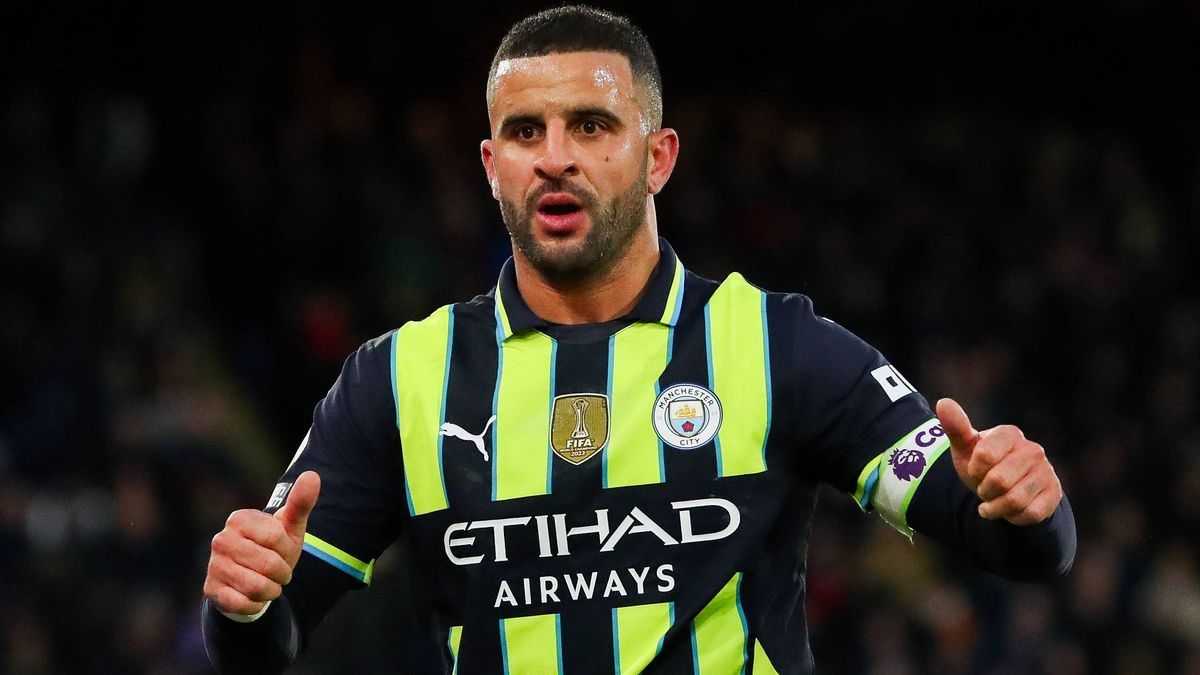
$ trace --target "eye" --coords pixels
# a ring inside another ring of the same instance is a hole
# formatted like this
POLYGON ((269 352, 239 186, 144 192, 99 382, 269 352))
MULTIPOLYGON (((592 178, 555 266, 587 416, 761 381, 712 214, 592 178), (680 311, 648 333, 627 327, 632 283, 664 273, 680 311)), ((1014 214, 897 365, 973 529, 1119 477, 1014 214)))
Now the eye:
POLYGON ((517 137, 523 140, 531 140, 536 137, 537 131, 532 125, 523 125, 517 128, 516 133, 517 137))
POLYGON ((580 130, 586 135, 595 135, 604 129, 601 123, 595 120, 585 120, 580 125, 580 130))

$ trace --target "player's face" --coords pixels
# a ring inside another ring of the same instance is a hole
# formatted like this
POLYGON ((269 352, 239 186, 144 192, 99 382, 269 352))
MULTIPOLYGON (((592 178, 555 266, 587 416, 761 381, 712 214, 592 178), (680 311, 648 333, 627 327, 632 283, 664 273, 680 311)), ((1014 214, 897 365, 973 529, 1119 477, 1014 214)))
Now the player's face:
POLYGON ((646 223, 647 200, 648 133, 629 62, 623 55, 604 52, 579 52, 505 60, 498 67, 489 114, 492 138, 482 142, 482 156, 494 197, 500 202, 502 216, 519 255, 524 256, 540 273, 563 281, 587 279, 611 266, 624 253, 634 234, 646 223))

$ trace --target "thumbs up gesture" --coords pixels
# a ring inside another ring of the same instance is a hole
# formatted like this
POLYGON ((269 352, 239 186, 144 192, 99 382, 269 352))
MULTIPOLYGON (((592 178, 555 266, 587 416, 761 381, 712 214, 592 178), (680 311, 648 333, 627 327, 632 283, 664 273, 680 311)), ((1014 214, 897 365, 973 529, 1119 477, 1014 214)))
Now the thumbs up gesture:
POLYGON ((254 509, 245 509, 232 512, 224 528, 213 539, 203 594, 225 613, 252 616, 263 610, 268 602, 280 596, 283 586, 291 581, 292 572, 300 557, 309 515, 316 503, 320 489, 320 476, 311 470, 300 475, 293 484, 286 504, 273 515, 254 509))
POLYGON ((1026 526, 1045 521, 1056 509, 1063 496, 1061 484, 1042 446, 1025 438, 1020 429, 1011 425, 1003 425, 982 431, 975 430, 963 408, 951 398, 938 400, 936 407, 937 416, 950 441, 954 467, 961 481, 983 501, 978 510, 980 517, 987 519, 1004 519, 1015 525, 1026 526))

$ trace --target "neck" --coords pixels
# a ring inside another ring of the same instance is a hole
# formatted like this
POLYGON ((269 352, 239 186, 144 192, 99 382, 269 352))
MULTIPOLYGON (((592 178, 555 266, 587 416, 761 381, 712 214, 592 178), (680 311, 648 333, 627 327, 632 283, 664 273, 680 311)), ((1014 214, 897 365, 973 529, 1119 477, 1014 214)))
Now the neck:
POLYGON ((649 227, 642 228, 634 237, 627 250, 613 266, 593 278, 569 286, 553 283, 535 269, 518 251, 514 251, 514 263, 519 291, 526 304, 537 316, 552 323, 565 324, 599 323, 615 319, 628 313, 636 305, 647 285, 660 257, 656 229, 651 222, 649 227))

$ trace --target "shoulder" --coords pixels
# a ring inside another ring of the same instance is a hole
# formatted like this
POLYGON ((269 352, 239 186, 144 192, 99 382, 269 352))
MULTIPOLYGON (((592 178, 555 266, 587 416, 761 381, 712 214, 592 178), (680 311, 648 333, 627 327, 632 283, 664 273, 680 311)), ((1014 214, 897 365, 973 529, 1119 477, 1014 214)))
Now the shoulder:
POLYGON ((748 280, 740 272, 731 272, 720 282, 699 279, 709 287, 710 304, 718 302, 752 305, 756 303, 773 327, 781 330, 779 337, 792 337, 803 334, 809 334, 813 337, 854 337, 851 333, 834 321, 816 313, 813 300, 807 295, 791 292, 779 292, 768 290, 748 280))
POLYGON ((877 351, 858 336, 835 321, 818 313, 812 298, 802 293, 769 291, 747 280, 741 273, 733 272, 715 286, 709 304, 714 307, 729 304, 741 305, 740 314, 747 316, 753 311, 761 312, 767 332, 773 362, 784 370, 783 374, 812 384, 851 381, 861 377, 865 367, 882 360, 877 351))

